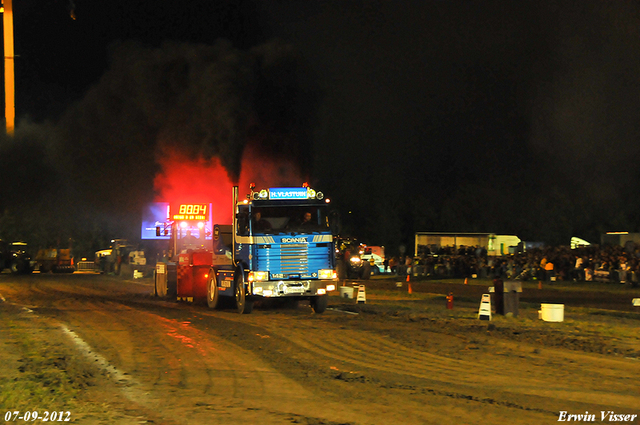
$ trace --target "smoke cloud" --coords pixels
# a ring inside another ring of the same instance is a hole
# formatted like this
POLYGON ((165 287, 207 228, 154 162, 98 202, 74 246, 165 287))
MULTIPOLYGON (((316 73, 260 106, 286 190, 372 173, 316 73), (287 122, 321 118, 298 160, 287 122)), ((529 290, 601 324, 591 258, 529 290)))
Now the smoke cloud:
MULTIPOLYGON (((84 98, 67 109, 54 126, 40 126, 39 138, 33 140, 44 152, 37 157, 54 170, 47 182, 59 182, 49 195, 68 207, 64 215, 81 213, 96 226, 96 221, 107 223, 114 231, 133 233, 139 229, 143 204, 168 197, 199 197, 199 201, 209 202, 230 197, 232 184, 248 185, 253 179, 259 187, 272 184, 301 185, 304 179, 300 169, 309 170, 311 163, 310 127, 313 123, 319 95, 314 77, 302 58, 291 46, 276 40, 247 51, 236 49, 227 41, 221 40, 212 45, 167 42, 157 49, 131 42, 121 43, 111 46, 109 69, 84 98)), ((0 201, 0 207, 17 209, 16 203, 0 201)), ((2 196, 8 201, 15 201, 17 190, 2 196)))

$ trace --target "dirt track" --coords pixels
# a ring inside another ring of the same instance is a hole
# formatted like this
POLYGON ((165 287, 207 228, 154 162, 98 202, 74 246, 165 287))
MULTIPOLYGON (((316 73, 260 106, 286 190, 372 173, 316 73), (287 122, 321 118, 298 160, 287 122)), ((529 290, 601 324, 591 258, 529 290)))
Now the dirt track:
MULTIPOLYGON (((487 289, 486 285, 415 282, 409 295, 406 286, 396 288, 394 279, 367 282, 367 303, 363 305, 337 297, 331 299, 329 312, 316 316, 306 304, 295 308, 257 307, 250 316, 154 299, 149 282, 126 282, 103 276, 34 276, 17 278, 0 274, 0 292, 7 301, 0 303, 0 319, 16 324, 11 332, 0 332, 0 339, 7 343, 19 333, 47 328, 47 339, 62 344, 79 359, 100 371, 87 375, 87 389, 72 415, 76 423, 210 423, 397 424, 488 423, 539 424, 557 422, 561 410, 570 414, 597 413, 599 422, 601 411, 640 414, 640 394, 637 376, 640 348, 638 328, 640 313, 627 306, 620 297, 640 297, 638 289, 604 288, 595 297, 578 291, 543 288, 542 293, 524 289, 519 318, 495 317, 490 323, 476 318, 480 296, 487 289), (538 297, 567 303, 564 323, 541 322, 537 319, 538 297), (454 291, 454 310, 446 310, 442 294, 454 291), (591 302, 619 306, 618 311, 600 310, 591 302), (588 309, 571 304, 582 294, 588 309)), ((8 351, 1 356, 0 377, 16 376, 21 354, 8 351)), ((39 406, 53 411, 59 406, 39 406)))

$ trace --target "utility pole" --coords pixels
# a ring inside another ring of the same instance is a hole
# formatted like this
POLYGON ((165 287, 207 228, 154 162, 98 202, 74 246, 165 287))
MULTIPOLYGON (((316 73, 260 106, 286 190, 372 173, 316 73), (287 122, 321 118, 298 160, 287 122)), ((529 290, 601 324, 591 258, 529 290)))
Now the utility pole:
POLYGON ((7 135, 13 136, 15 124, 15 92, 14 59, 14 34, 13 23, 12 0, 3 0, 3 18, 4 40, 5 92, 5 118, 7 135))

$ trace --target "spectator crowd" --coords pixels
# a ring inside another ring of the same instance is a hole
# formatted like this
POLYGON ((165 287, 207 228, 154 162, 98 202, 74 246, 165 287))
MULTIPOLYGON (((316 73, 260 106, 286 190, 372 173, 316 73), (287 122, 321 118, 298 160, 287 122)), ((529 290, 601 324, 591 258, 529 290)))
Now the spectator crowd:
POLYGON ((488 256, 486 250, 480 247, 465 246, 421 247, 421 255, 414 257, 391 257, 388 262, 388 270, 399 275, 410 275, 437 278, 500 278, 505 280, 584 281, 612 282, 637 286, 640 279, 640 245, 628 244, 624 246, 601 246, 592 245, 575 248, 565 247, 550 247, 529 249, 524 252, 501 256, 488 256))

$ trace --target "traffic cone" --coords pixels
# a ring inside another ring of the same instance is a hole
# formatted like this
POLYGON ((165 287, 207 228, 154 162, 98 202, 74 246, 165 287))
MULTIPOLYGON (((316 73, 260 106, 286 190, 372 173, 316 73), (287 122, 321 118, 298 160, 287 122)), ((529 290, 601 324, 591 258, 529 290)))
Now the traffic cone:
POLYGON ((408 294, 412 294, 412 288, 410 282, 408 285, 408 294))
POLYGON ((468 283, 468 278, 465 278, 464 283, 466 286, 468 283))
POLYGON ((409 282, 410 280, 410 274, 407 274, 406 281, 409 282))

